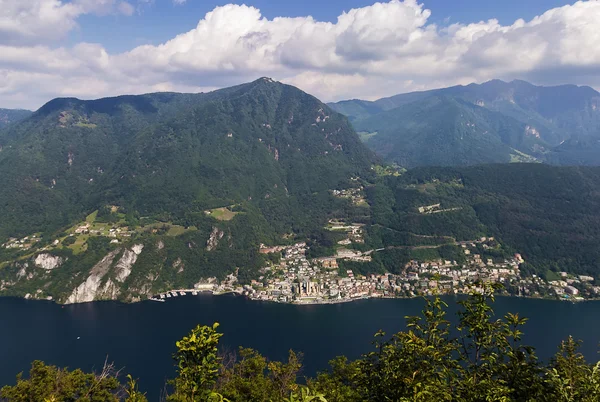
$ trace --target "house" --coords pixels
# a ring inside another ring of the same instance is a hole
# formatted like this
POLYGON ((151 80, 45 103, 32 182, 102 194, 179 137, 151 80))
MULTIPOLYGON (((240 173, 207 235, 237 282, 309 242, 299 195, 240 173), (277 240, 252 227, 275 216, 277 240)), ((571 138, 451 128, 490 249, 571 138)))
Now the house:
POLYGON ((579 290, 576 288, 572 286, 566 286, 564 289, 564 291, 568 294, 575 296, 579 294, 579 290))
POLYGON ((327 257, 323 257, 325 258, 319 258, 317 261, 321 264, 323 268, 336 269, 338 268, 337 258, 327 257))

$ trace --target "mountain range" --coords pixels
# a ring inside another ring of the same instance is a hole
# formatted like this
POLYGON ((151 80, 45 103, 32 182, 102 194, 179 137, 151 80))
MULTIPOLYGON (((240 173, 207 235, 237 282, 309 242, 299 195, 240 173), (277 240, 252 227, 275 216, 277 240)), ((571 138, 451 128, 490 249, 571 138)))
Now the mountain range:
POLYGON ((570 85, 543 87, 517 80, 509 82, 494 80, 479 85, 475 84, 398 95, 373 101, 351 100, 328 104, 335 110, 347 115, 365 143, 381 157, 405 167, 438 165, 444 166, 473 165, 483 163, 527 162, 545 162, 564 165, 600 165, 600 93, 589 87, 570 85))
POLYGON ((405 165, 468 164, 510 160, 531 161, 547 160, 564 146, 564 155, 592 154, 597 121, 594 90, 565 86, 560 108, 522 82, 488 84, 405 95, 376 102, 351 101, 332 106, 351 116, 345 117, 311 95, 264 77, 253 82, 204 94, 159 93, 88 100, 57 98, 0 130, 0 295, 46 298, 69 303, 109 299, 136 301, 167 290, 230 280, 233 273, 239 284, 248 284, 264 275, 266 265, 278 263, 278 256, 259 253, 261 245, 274 246, 308 242, 308 258, 332 256, 341 245, 374 254, 374 263, 340 264, 361 273, 400 271, 409 260, 419 258, 419 246, 433 259, 463 254, 456 242, 494 236, 501 242, 494 258, 521 252, 527 262, 522 271, 541 275, 562 270, 597 275, 598 220, 595 214, 600 204, 600 172, 594 167, 556 167, 538 163, 504 164, 455 168, 417 168, 405 172, 384 162, 362 142, 352 126, 375 125, 377 130, 360 133, 381 156, 405 165), (331 222, 343 222, 359 228, 362 242, 351 241, 345 232, 331 230, 331 222), (511 99, 499 100, 497 87, 525 86, 538 95, 525 96, 520 89, 511 99), (399 123, 412 135, 411 144, 399 146, 394 133, 399 123), (428 205, 442 205, 438 214, 418 212, 428 205), (577 118, 586 129, 569 137, 577 118), (522 121, 526 109, 537 123, 522 121))

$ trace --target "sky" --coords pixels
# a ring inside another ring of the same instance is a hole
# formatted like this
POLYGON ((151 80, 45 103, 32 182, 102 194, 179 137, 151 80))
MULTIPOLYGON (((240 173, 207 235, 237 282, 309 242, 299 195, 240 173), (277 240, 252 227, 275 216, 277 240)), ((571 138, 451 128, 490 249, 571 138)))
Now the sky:
POLYGON ((84 99, 162 91, 201 92, 250 81, 265 76, 296 86, 326 101, 354 98, 375 99, 400 93, 496 79, 524 79, 539 85, 578 84, 600 89, 600 0, 577 1, 555 0, 391 0, 379 2, 364 0, 249 0, 244 3, 200 0, 0 0, 0 107, 36 109, 55 97, 76 97, 84 99))

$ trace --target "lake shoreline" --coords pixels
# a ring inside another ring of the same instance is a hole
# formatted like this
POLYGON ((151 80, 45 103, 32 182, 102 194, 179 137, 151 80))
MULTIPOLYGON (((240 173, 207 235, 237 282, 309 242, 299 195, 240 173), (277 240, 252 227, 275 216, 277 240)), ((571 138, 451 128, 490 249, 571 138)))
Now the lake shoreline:
MULTIPOLYGON (((181 297, 207 295, 216 296, 224 296, 231 295, 243 298, 249 301, 281 305, 307 306, 330 305, 337 305, 350 303, 367 300, 411 300, 436 296, 447 297, 455 297, 468 296, 468 293, 429 295, 401 296, 363 296, 355 298, 346 298, 331 300, 316 301, 302 300, 289 301, 265 300, 257 298, 253 298, 239 291, 231 290, 221 292, 210 290, 195 290, 196 295, 191 294, 194 290, 188 289, 179 289, 162 292, 162 294, 175 293, 179 295, 161 299, 155 296, 145 299, 133 301, 127 301, 116 299, 111 299, 95 300, 87 302, 71 303, 62 303, 50 298, 36 298, 12 295, 0 295, 0 299, 20 299, 30 301, 48 302, 62 306, 83 305, 101 302, 116 302, 125 305, 131 305, 146 302, 167 302, 181 297), (179 293, 184 291, 185 295, 179 293)), ((586 302, 599 302, 600 298, 595 298, 563 299, 543 297, 519 296, 504 294, 496 294, 493 296, 514 299, 537 300, 544 300, 554 302, 569 302, 575 304, 586 302)))

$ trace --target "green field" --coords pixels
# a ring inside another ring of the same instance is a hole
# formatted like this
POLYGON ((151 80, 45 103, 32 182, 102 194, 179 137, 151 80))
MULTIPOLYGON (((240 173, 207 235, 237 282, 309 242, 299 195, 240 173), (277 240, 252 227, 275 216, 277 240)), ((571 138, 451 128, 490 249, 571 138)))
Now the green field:
POLYGON ((237 213, 232 211, 227 207, 221 207, 223 208, 218 208, 210 210, 208 214, 210 216, 214 218, 215 219, 222 221, 229 221, 233 219, 237 213))
POLYGON ((196 227, 192 226, 188 228, 182 227, 184 226, 175 225, 171 225, 168 231, 167 232, 167 236, 175 237, 183 234, 190 231, 196 231, 197 229, 196 227))
POLYGON ((83 234, 79 235, 73 235, 76 236, 76 241, 72 245, 68 246, 73 252, 76 256, 77 255, 83 252, 87 249, 87 243, 86 245, 87 240, 90 236, 86 234, 83 234))
POLYGON ((529 155, 522 152, 518 150, 514 149, 515 153, 514 154, 510 154, 510 163, 531 163, 540 162, 534 157, 529 155))
POLYGON ((93 123, 77 122, 79 123, 75 123, 75 126, 79 127, 90 128, 92 129, 97 127, 97 125, 93 123))
POLYGON ((86 217, 86 222, 91 223, 93 223, 95 221, 98 214, 98 210, 96 210, 90 214, 86 217))
POLYGON ((361 131, 363 132, 358 132, 359 137, 362 142, 366 142, 370 139, 378 134, 378 132, 369 132, 361 131))
POLYGON ((195 226, 192 226, 187 228, 183 226, 173 224, 169 222, 158 222, 154 223, 137 228, 133 231, 138 232, 158 232, 164 234, 168 236, 173 237, 179 236, 187 232, 198 230, 195 226))

